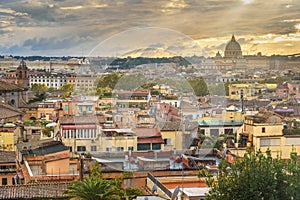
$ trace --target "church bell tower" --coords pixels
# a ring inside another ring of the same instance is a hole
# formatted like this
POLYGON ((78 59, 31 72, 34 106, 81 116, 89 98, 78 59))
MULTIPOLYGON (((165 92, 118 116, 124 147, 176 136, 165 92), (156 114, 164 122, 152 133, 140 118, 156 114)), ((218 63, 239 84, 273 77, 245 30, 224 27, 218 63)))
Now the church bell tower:
POLYGON ((16 71, 17 81, 17 85, 22 88, 28 89, 29 87, 29 78, 28 69, 25 61, 23 60, 22 60, 16 71))

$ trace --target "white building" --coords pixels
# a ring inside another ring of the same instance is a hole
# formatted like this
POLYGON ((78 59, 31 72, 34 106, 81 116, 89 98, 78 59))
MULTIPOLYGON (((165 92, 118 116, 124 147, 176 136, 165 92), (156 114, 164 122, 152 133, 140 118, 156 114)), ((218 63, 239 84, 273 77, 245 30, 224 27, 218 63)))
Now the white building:
POLYGON ((45 84, 48 88, 52 87, 53 88, 59 89, 62 86, 67 83, 66 75, 64 74, 58 74, 48 73, 44 73, 42 74, 35 74, 30 76, 29 80, 30 88, 33 84, 37 83, 38 84, 45 84))

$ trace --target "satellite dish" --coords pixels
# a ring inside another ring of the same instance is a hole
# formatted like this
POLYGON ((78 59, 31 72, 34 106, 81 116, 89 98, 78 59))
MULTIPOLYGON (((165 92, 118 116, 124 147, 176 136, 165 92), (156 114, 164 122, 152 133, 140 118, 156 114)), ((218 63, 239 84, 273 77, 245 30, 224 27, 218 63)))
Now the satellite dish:
POLYGON ((157 192, 157 188, 156 184, 154 184, 151 191, 153 195, 154 193, 154 196, 157 192))

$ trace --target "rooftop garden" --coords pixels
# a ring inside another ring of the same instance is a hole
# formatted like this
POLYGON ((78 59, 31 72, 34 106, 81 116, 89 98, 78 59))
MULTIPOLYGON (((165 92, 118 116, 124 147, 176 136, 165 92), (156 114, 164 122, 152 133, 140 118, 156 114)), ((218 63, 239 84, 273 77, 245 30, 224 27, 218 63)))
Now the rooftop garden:
POLYGON ((253 119, 253 123, 265 123, 266 122, 266 118, 260 117, 254 117, 253 119))
POLYGON ((287 121, 287 126, 286 124, 283 130, 283 134, 286 135, 300 135, 300 122, 295 120, 289 120, 291 121, 287 121))
POLYGON ((294 128, 290 129, 283 129, 283 134, 286 135, 300 135, 300 128, 294 128))

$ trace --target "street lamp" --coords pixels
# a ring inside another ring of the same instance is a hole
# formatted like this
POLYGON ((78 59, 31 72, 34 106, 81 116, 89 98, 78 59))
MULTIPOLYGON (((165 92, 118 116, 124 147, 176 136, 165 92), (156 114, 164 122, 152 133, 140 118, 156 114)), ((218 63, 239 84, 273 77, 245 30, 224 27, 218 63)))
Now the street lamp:
POLYGON ((241 105, 242 109, 242 113, 244 113, 244 91, 242 88, 240 92, 241 105))

